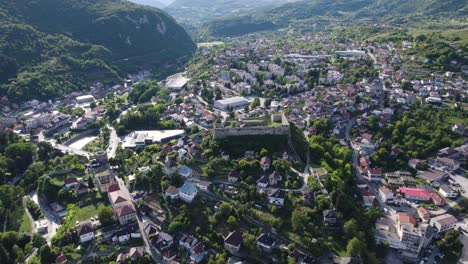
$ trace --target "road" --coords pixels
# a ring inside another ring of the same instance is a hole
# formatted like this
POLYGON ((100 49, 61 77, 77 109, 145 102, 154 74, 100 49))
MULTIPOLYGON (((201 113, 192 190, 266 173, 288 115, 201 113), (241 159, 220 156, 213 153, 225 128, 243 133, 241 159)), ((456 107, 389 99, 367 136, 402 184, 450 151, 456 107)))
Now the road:
POLYGON ((358 157, 358 153, 353 146, 350 136, 350 131, 353 125, 354 125, 355 119, 353 118, 351 119, 349 119, 345 129, 345 135, 346 141, 348 141, 349 146, 352 150, 353 152, 352 157, 353 161, 353 165, 355 170, 356 175, 359 175, 359 168, 358 157))
MULTIPOLYGON (((137 212, 137 222, 140 230, 141 236, 144 242, 146 252, 149 254, 156 263, 162 263, 163 261, 160 255, 155 252, 145 232, 143 223, 142 218, 138 211, 137 212)), ((125 183, 120 177, 116 177, 121 190, 125 197, 128 201, 132 201, 132 198, 128 189, 125 184, 125 183)))
POLYGON ((107 149, 107 155, 109 159, 111 158, 115 158, 117 149, 119 145, 120 140, 118 136, 117 135, 116 130, 112 127, 108 125, 107 128, 108 128, 110 132, 109 141, 109 145, 107 149))
POLYGON ((56 217, 49 207, 40 200, 36 192, 32 192, 31 194, 30 192, 29 198, 32 200, 37 204, 38 204, 44 216, 44 219, 48 221, 48 233, 43 236, 47 241, 50 246, 51 240, 51 239, 55 234, 57 230, 60 226, 56 221, 56 217))
POLYGON ((68 153, 75 154, 75 155, 87 157, 88 159, 91 157, 91 153, 86 151, 73 148, 53 142, 50 141, 54 148, 63 152, 64 153, 68 153))
POLYGON ((466 250, 462 250, 462 254, 458 263, 461 264, 467 264, 468 262, 468 236, 464 233, 462 233, 459 238, 460 242, 465 246, 463 248, 466 250))

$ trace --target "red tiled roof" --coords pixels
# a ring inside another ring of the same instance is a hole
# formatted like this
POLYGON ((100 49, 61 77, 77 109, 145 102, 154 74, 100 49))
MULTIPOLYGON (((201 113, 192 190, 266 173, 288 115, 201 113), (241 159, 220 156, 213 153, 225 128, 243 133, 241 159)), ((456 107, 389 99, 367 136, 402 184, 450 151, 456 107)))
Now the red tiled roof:
POLYGON ((392 190, 386 186, 381 186, 379 189, 379 191, 383 192, 384 194, 388 194, 392 192, 392 190))
POLYGON ((129 205, 125 205, 125 206, 115 209, 117 216, 120 217, 132 214, 136 212, 134 208, 129 205))
POLYGON ((260 162, 263 164, 267 164, 268 163, 269 165, 270 161, 270 158, 266 156, 265 156, 261 158, 260 162))
POLYGON ((431 193, 430 196, 433 201, 437 204, 441 204, 444 203, 444 199, 440 197, 437 193, 431 193))
POLYGON ((58 256, 55 260, 57 263, 63 263, 67 261, 67 257, 63 254, 62 254, 58 256))
POLYGON ((76 178, 68 178, 70 179, 65 179, 64 182, 65 185, 72 184, 72 183, 76 183, 78 182, 76 178))
POLYGON ((430 216, 430 213, 423 207, 418 207, 418 209, 417 210, 419 215, 422 216, 420 215, 428 217, 430 216))
POLYGON ((400 212, 398 215, 399 222, 402 223, 410 223, 414 225, 416 224, 416 219, 412 216, 406 213, 400 212))
POLYGON ((371 168, 367 171, 371 174, 374 175, 381 175, 382 173, 382 169, 378 168, 371 168))
POLYGON ((196 254, 200 254, 204 252, 205 252, 205 246, 203 242, 199 242, 193 247, 192 247, 191 251, 195 253, 196 254))
POLYGON ((108 191, 109 193, 117 191, 121 190, 120 189, 119 185, 120 184, 117 183, 113 184, 108 187, 108 191))
POLYGON ((241 245, 242 241, 242 234, 240 231, 236 230, 228 234, 225 239, 224 242, 230 245, 237 247, 241 245))
POLYGON ((424 198, 431 198, 431 194, 427 191, 423 189, 411 188, 404 187, 400 187, 399 190, 402 193, 406 195, 404 196, 410 196, 424 198))

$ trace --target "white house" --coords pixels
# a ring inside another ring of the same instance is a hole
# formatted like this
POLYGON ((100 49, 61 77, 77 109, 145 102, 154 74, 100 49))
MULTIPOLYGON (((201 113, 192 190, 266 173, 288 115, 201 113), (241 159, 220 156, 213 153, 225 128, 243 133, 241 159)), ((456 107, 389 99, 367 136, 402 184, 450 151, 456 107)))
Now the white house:
POLYGON ((439 192, 443 197, 450 198, 454 198, 458 197, 458 192, 453 189, 449 186, 445 184, 444 184, 439 187, 439 192))
POLYGON ((94 239, 94 231, 92 225, 88 223, 84 224, 83 224, 78 228, 77 233, 80 239, 80 243, 85 243, 94 239))
POLYGON ((269 169, 271 164, 271 159, 269 157, 265 156, 261 158, 260 163, 261 168, 265 171, 269 169))
POLYGON ((116 242, 123 243, 130 240, 131 234, 127 232, 124 231, 120 231, 115 233, 113 238, 112 239, 113 242, 116 242))
POLYGON ((267 187, 269 183, 269 178, 265 175, 261 177, 257 182, 257 188, 267 188, 267 187))
POLYGON ((179 198, 179 189, 174 186, 169 186, 165 191, 165 195, 170 198, 172 199, 176 199, 179 198))
POLYGON ((283 190, 279 189, 275 189, 277 190, 272 190, 268 195, 268 200, 269 204, 283 206, 284 204, 285 197, 286 193, 283 190))
POLYGON ((180 239, 179 241, 179 245, 189 250, 193 247, 198 243, 198 239, 191 235, 186 234, 184 233, 180 239))
POLYGON ((224 240, 224 245, 225 249, 232 253, 235 252, 239 252, 242 242, 242 232, 237 230, 235 230, 227 235, 224 240))
POLYGON ((435 227, 437 228, 439 232, 443 232, 456 227, 456 226, 458 222, 457 218, 449 214, 445 214, 438 216, 431 219, 430 221, 430 225, 435 227))
POLYGON ((179 196, 182 200, 190 203, 196 196, 198 192, 194 184, 189 182, 185 182, 183 186, 179 188, 179 196))
POLYGON ((265 251, 267 252, 271 252, 273 249, 276 243, 276 239, 268 234, 262 233, 257 239, 257 245, 265 251))
POLYGON ((387 202, 389 200, 393 200, 394 196, 394 194, 392 190, 386 186, 381 186, 379 189, 379 196, 382 200, 383 202, 387 202))
POLYGON ((179 174, 183 177, 188 178, 192 176, 193 174, 193 170, 187 166, 185 165, 183 165, 178 171, 179 174))

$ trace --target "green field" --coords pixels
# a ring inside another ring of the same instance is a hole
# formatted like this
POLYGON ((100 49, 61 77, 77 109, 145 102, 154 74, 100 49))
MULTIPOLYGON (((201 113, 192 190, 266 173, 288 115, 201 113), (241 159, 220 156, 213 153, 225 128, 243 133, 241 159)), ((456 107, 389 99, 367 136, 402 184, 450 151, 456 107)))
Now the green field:
POLYGON ((21 219, 21 225, 19 229, 19 232, 22 233, 31 233, 32 229, 32 224, 30 219, 25 210, 24 211, 24 212, 21 219))

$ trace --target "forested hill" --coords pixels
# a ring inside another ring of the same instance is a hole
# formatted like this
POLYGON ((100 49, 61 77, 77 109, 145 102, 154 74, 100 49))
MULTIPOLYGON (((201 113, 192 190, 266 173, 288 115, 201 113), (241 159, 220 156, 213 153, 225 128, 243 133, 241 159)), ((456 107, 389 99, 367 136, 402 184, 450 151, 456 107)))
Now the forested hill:
POLYGON ((403 25, 410 22, 456 19, 464 19, 468 14, 468 5, 466 1, 462 0, 448 0, 444 1, 434 0, 336 0, 332 1, 328 0, 308 0, 284 4, 256 14, 254 15, 237 17, 214 21, 206 24, 201 31, 208 35, 221 36, 237 35, 240 31, 243 34, 257 31, 256 27, 250 30, 249 25, 269 25, 269 27, 261 27, 261 30, 268 30, 293 26, 296 28, 300 28, 305 25, 315 25, 328 22, 344 22, 348 24, 356 23, 371 22, 391 23, 403 25), (233 27, 237 30, 232 31, 233 27))
POLYGON ((196 46, 186 32, 172 17, 160 10, 131 3, 124 0, 0 0, 0 63, 0 95, 8 95, 10 99, 20 101, 32 98, 44 99, 54 97, 73 90, 80 89, 97 81, 112 83, 117 81, 128 72, 151 68, 168 64, 174 64, 178 59, 187 57, 194 52, 196 46))
POLYGON ((242 16, 253 13, 257 11, 269 9, 282 4, 292 1, 297 1, 295 0, 176 0, 164 9, 173 16, 180 22, 188 26, 195 26, 202 22, 205 22, 229 17, 242 16))

